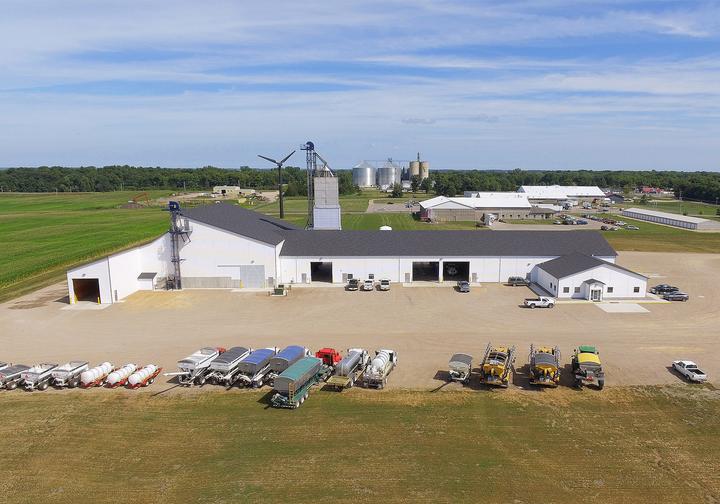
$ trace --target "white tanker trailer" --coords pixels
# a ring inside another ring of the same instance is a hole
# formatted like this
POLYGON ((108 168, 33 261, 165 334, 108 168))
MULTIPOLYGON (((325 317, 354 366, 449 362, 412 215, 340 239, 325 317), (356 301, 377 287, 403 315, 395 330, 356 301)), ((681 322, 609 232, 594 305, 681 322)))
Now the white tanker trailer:
POLYGON ((386 385, 388 376, 397 364, 397 353, 393 350, 381 349, 376 351, 375 356, 365 370, 363 374, 364 387, 382 389, 386 385))
POLYGON ((367 350, 359 348, 352 348, 347 351, 346 356, 338 363, 336 364, 334 373, 326 382, 329 387, 335 390, 340 391, 344 389, 353 387, 356 382, 362 380, 362 376, 370 360, 367 350))

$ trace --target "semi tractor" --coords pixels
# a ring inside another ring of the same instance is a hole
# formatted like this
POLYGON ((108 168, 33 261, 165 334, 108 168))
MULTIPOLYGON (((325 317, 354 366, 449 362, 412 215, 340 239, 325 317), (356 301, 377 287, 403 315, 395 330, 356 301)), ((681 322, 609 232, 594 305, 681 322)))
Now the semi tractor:
POLYGON ((331 367, 324 364, 322 360, 316 357, 305 357, 298 360, 275 378, 273 386, 274 393, 271 399, 271 405, 278 408, 285 408, 294 409, 299 407, 308 398, 311 387, 323 381, 329 376, 332 371, 331 367))
POLYGON ((488 343, 481 365, 480 381, 488 385, 508 388, 514 369, 514 364, 516 356, 516 351, 515 347, 505 347, 501 346, 495 347, 488 343))
POLYGON ((386 386, 388 377, 397 364, 397 354, 394 350, 384 349, 378 349, 370 364, 366 368, 363 374, 363 383, 365 387, 381 389, 386 386))
POLYGON ((531 344, 529 357, 530 373, 529 380, 531 384, 543 386, 557 387, 559 385, 561 369, 560 365, 561 355, 559 347, 547 347, 541 346, 537 348, 531 344))
POLYGON ((327 381, 327 385, 332 389, 339 391, 344 389, 353 387, 355 383, 362 380, 362 376, 369 362, 369 355, 367 350, 359 348, 352 348, 347 351, 346 355, 342 360, 336 364, 334 373, 327 381))

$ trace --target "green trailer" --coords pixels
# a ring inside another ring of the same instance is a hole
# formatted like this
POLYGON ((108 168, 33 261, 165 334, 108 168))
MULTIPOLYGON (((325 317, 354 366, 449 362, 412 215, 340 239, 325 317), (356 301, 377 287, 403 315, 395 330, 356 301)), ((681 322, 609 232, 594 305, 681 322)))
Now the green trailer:
POLYGON ((323 364, 321 359, 314 357, 306 357, 297 361, 276 377, 273 385, 274 393, 271 399, 271 403, 273 407, 294 409, 300 406, 307 398, 309 394, 310 388, 316 384, 326 380, 330 375, 332 371, 331 367, 323 364))

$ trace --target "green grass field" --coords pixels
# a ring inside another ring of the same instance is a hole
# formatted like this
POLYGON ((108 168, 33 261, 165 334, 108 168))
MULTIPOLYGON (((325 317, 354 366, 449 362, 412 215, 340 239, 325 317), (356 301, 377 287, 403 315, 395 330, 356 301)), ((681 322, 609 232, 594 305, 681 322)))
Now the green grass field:
POLYGON ((5 502, 20 503, 112 502, 205 503, 252 502, 256 503, 471 502, 717 502, 720 496, 720 402, 713 388, 678 386, 663 388, 607 388, 603 391, 550 390, 541 392, 487 391, 438 392, 354 390, 341 394, 316 390, 298 411, 267 409, 262 393, 201 392, 164 397, 118 391, 21 393, 0 393, 3 421, 0 425, 0 452, 4 453, 0 486, 5 502))
MULTIPOLYGON (((0 194, 0 241, 3 245, 0 249, 0 301, 15 297, 61 279, 69 266, 142 242, 163 232, 167 227, 167 215, 158 208, 136 209, 117 208, 128 201, 134 193, 110 193, 60 194, 0 194)), ((168 193, 156 193, 152 197, 168 193)))
POLYGON ((683 214, 712 219, 716 219, 720 218, 717 213, 720 206, 708 204, 693 202, 672 200, 668 201, 662 200, 653 200, 644 206, 637 205, 641 208, 645 208, 649 210, 654 210, 672 213, 683 214))
POLYGON ((700 233, 626 218, 614 215, 608 217, 622 220, 629 224, 637 226, 640 230, 633 231, 621 229, 614 231, 602 232, 607 240, 616 250, 625 251, 677 252, 720 253, 720 233, 700 233))

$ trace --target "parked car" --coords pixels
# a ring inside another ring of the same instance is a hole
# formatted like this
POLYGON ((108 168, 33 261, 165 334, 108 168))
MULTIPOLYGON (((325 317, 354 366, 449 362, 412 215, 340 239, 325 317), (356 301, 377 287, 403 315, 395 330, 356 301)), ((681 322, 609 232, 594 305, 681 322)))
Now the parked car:
POLYGON ((581 219, 576 221, 576 223, 579 225, 587 225, 588 223, 588 221, 586 220, 581 219))
POLYGON ((672 292, 666 293, 662 295, 662 298, 669 301, 680 301, 685 302, 689 300, 689 295, 685 293, 677 291, 678 292, 672 292))
POLYGON ((622 221, 617 221, 616 224, 618 226, 626 226, 627 224, 626 222, 622 221))
POLYGON ((379 289, 382 291, 389 291, 390 289, 390 280, 388 279, 381 279, 379 283, 379 289))
POLYGON ((630 230, 639 230, 639 227, 632 225, 627 225, 626 224, 625 229, 630 230))
POLYGON ((679 360, 677 361, 673 361, 672 366, 676 371, 684 376, 688 380, 694 382, 703 382, 707 381, 707 374, 699 369, 695 362, 687 360, 679 360))
POLYGON ((374 289, 374 281, 369 279, 368 279, 363 282, 362 289, 364 291, 373 291, 374 289))
POLYGON ((533 309, 537 307, 546 308, 553 308, 555 303, 555 299, 551 297, 541 296, 537 298, 529 298, 524 300, 524 306, 533 309))
POLYGON ((667 284, 660 284, 655 286, 650 289, 650 293, 658 295, 669 293, 678 292, 680 288, 667 284))
POLYGON ((469 293, 470 291, 470 283, 466 281, 460 281, 458 282, 457 283, 457 288, 459 292, 464 293, 469 293))
POLYGON ((526 278, 518 276, 512 276, 508 278, 507 285, 515 287, 516 286, 528 286, 529 282, 526 278))
POLYGON ((359 289, 360 283, 358 279, 353 278, 348 281, 347 287, 346 285, 346 290, 351 291, 356 291, 359 289))
POLYGON ((600 227, 601 231, 615 231, 619 228, 617 228, 613 226, 606 226, 604 225, 600 227))
POLYGON ((556 220, 552 223, 555 225, 562 225, 563 223, 563 222, 559 220, 556 220))

